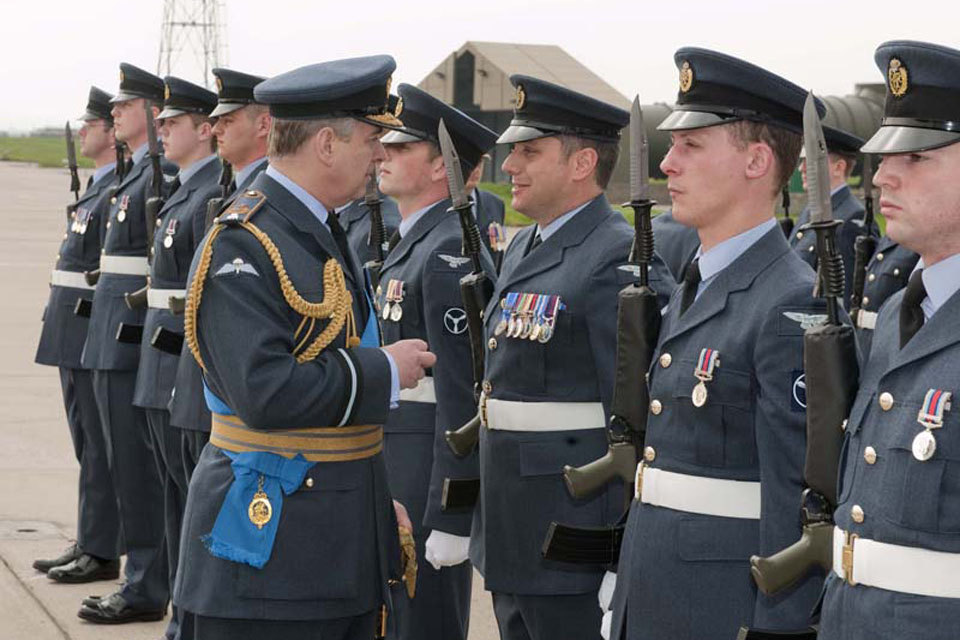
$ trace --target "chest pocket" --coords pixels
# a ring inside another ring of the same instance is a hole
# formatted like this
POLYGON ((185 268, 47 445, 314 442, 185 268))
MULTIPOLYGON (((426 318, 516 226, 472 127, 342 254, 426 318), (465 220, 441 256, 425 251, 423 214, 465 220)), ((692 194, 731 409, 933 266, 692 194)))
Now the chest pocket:
POLYGON ((744 367, 740 367, 729 358, 725 359, 721 352, 720 365, 715 371, 713 380, 706 382, 707 400, 702 407, 695 407, 692 400, 694 388, 698 382, 693 373, 697 363, 691 359, 682 359, 673 366, 678 367, 673 399, 676 411, 675 432, 683 439, 677 456, 698 465, 719 468, 750 468, 758 464, 754 428, 754 397, 752 377, 744 367))
POLYGON ((950 411, 944 415, 943 426, 932 431, 936 441, 936 450, 928 461, 917 460, 913 454, 913 440, 924 428, 915 420, 920 407, 916 404, 903 404, 896 415, 885 421, 890 438, 885 447, 886 456, 877 463, 883 465, 879 505, 884 518, 895 524, 917 530, 939 533, 960 533, 960 414, 950 411))

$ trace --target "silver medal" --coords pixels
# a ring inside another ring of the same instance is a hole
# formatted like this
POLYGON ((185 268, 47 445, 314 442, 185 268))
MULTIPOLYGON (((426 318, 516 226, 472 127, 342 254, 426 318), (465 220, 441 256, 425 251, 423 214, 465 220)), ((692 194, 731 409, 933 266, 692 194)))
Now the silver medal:
POLYGON ((124 209, 120 209, 117 214, 116 218, 118 222, 124 222, 126 218, 126 212, 124 209))
POLYGON ((692 402, 695 407, 703 407, 707 400, 708 395, 707 388, 703 380, 700 380, 694 388, 692 392, 692 402))
POLYGON ((168 235, 164 238, 163 245, 164 247, 168 249, 172 247, 173 245, 173 236, 169 235, 168 235))
POLYGON ((502 318, 495 328, 494 332, 497 337, 503 334, 507 327, 507 321, 502 318))
POLYGON ((402 308, 398 302, 394 304, 390 312, 390 319, 395 322, 399 322, 402 318, 403 313, 402 308))
POLYGON ((924 430, 916 435, 912 443, 912 453, 916 460, 923 462, 930 460, 933 456, 936 450, 937 445, 935 437, 930 430, 924 430))
POLYGON ((391 301, 386 301, 383 306, 381 314, 382 319, 385 321, 389 319, 391 314, 391 301))

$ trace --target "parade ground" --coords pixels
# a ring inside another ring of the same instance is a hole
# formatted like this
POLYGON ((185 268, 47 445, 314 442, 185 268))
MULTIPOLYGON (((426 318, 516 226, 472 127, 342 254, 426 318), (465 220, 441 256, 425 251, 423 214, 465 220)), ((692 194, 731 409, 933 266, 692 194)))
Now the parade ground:
MULTIPOLYGON (((58 556, 72 539, 76 526, 78 465, 69 439, 57 369, 33 364, 48 288, 47 283, 65 227, 64 205, 71 200, 68 171, 61 169, 41 169, 29 164, 0 162, 0 189, 5 201, 0 211, 0 407, 0 539, 0 636, 5 640, 120 639, 162 638, 166 623, 138 623, 109 627, 85 623, 76 616, 82 598, 91 594, 108 594, 116 589, 112 581, 70 586, 54 583, 30 566, 35 558, 58 556)), ((474 585, 470 640, 493 640, 497 635, 490 599, 477 574, 474 585)), ((83 184, 88 174, 81 172, 83 184)))

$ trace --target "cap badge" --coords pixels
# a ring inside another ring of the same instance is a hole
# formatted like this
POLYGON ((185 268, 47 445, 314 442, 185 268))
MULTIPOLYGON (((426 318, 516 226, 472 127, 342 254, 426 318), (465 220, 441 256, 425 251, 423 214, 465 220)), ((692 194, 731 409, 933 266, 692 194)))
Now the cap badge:
POLYGON ((896 97, 901 97, 908 91, 908 74, 906 69, 903 65, 900 60, 896 58, 892 58, 889 63, 888 72, 889 89, 892 95, 896 97))
POLYGON ((223 89, 223 83, 221 78, 220 77, 216 77, 216 87, 218 92, 222 93, 223 89))
POLYGON ((526 96, 525 91, 522 84, 517 84, 516 101, 516 105, 515 109, 520 110, 524 107, 526 100, 526 96))
POLYGON ((120 71, 120 84, 122 85, 125 80, 125 75, 122 69, 120 71))
POLYGON ((164 100, 167 101, 170 99, 171 93, 169 85, 165 85, 164 88, 164 100))
POLYGON ((685 93, 689 91, 693 83, 693 71, 688 61, 684 61, 681 66, 679 76, 681 92, 685 93))
POLYGON ((398 97, 394 110, 394 116, 399 117, 403 111, 404 105, 402 97, 398 97))
POLYGON ((391 76, 387 78, 386 87, 386 99, 389 104, 390 93, 391 91, 392 81, 392 76, 391 76))

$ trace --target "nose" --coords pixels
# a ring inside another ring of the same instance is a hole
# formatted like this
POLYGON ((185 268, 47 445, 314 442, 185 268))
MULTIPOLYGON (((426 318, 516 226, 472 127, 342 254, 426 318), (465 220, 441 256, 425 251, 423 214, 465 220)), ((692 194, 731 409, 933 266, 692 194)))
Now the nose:
POLYGON ((515 155, 515 151, 511 149, 511 151, 504 160, 501 166, 502 171, 508 175, 513 176, 518 173, 518 169, 516 166, 515 155))
POLYGON ((668 176, 678 175, 678 170, 676 166, 676 162, 674 156, 674 146, 671 146, 659 165, 661 172, 668 176))
POLYGON ((219 118, 214 121, 211 131, 212 130, 213 135, 219 138, 223 133, 223 128, 221 124, 221 120, 219 118))
POLYGON ((386 151, 384 145, 378 139, 375 144, 374 150, 374 154, 371 161, 374 162, 381 162, 386 159, 386 151))
POLYGON ((898 184, 898 180, 895 169, 895 161, 891 158, 884 158, 879 164, 878 168, 875 172, 873 178, 873 185, 881 190, 885 188, 889 189, 894 187, 898 184))
POLYGON ((120 113, 119 107, 116 103, 111 109, 111 115, 115 120, 117 117, 120 113))

